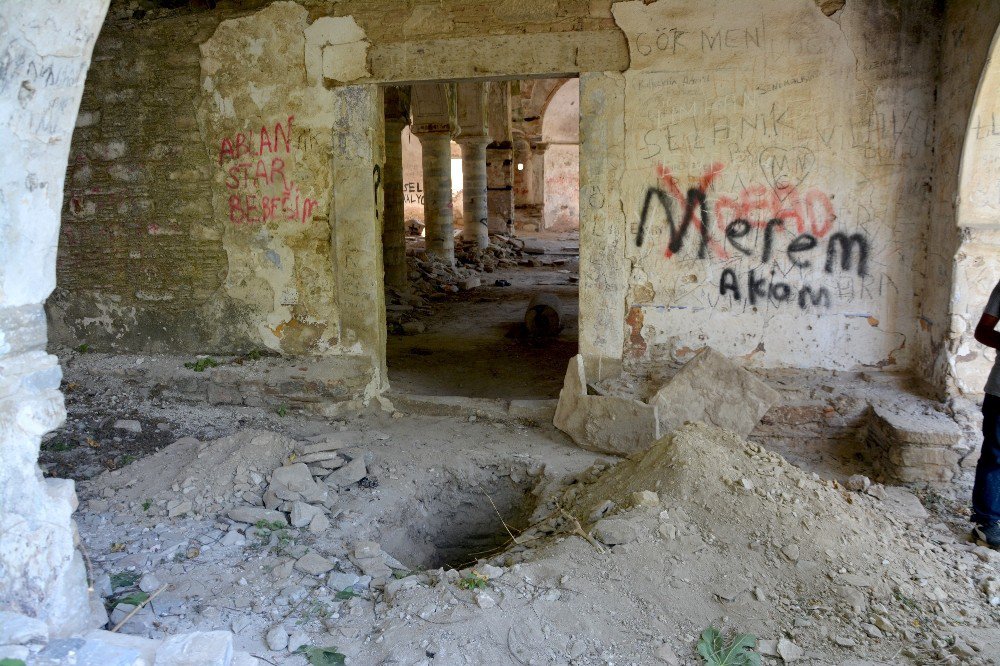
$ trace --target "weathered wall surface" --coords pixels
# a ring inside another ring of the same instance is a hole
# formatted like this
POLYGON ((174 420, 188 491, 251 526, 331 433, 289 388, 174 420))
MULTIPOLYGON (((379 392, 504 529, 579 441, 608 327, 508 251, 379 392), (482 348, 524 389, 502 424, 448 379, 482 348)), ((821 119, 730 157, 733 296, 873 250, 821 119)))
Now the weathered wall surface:
MULTIPOLYGON (((87 341, 93 348, 228 351, 264 347, 292 354, 358 352, 341 334, 332 207, 334 134, 333 94, 322 83, 338 66, 365 71, 364 34, 350 18, 321 18, 310 23, 305 8, 285 1, 250 15, 220 22, 203 14, 177 17, 164 24, 109 24, 100 43, 74 142, 60 253, 60 294, 49 303, 57 339, 66 342, 87 341)), ((374 249, 350 260, 374 265, 374 249)), ((357 132, 374 132, 376 127, 357 127, 357 132)))
POLYGON ((547 146, 544 158, 545 199, 544 206, 545 228, 578 228, 579 224, 579 79, 571 79, 560 87, 547 106, 542 121, 542 140, 547 146))
POLYGON ((1000 19, 1000 4, 977 0, 958 0, 947 4, 942 29, 933 181, 932 224, 927 249, 915 370, 945 393, 981 393, 995 354, 975 341, 972 335, 990 291, 1000 277, 1000 215, 996 215, 998 196, 996 167, 1000 148, 1000 137, 994 133, 994 116, 998 111, 998 96, 995 83, 998 64, 995 58, 981 82, 1000 19), (963 182, 958 186, 961 166, 963 182))
POLYGON ((625 276, 626 356, 640 358, 685 357, 704 344, 758 365, 905 368, 910 364, 916 318, 914 261, 919 258, 929 220, 927 176, 931 170, 934 80, 931 74, 937 36, 930 3, 851 3, 830 19, 810 1, 757 0, 737 13, 723 2, 677 4, 660 1, 648 5, 640 1, 617 3, 612 12, 629 39, 632 66, 624 75, 624 162, 619 189, 592 195, 616 198, 628 221, 624 248, 631 267, 625 276))
POLYGON ((40 0, 30 3, 0 3, 0 257, 0 526, 0 608, 44 619, 53 635, 60 636, 96 626, 101 621, 91 613, 84 562, 76 547, 76 531, 70 517, 77 505, 73 481, 43 477, 37 465, 41 436, 61 423, 66 414, 59 388, 61 373, 57 359, 45 352, 46 330, 42 304, 55 285, 56 243, 69 142, 95 40, 107 8, 107 0, 40 0))
POLYGON ((95 349, 146 350, 197 349, 208 351, 254 347, 235 303, 226 298, 223 286, 228 266, 222 242, 223 228, 212 206, 212 189, 218 165, 218 145, 203 139, 197 121, 194 102, 200 85, 200 56, 198 44, 210 38, 219 21, 200 14, 171 19, 165 23, 125 23, 108 18, 95 48, 71 149, 58 256, 58 289, 48 303, 52 339, 73 345, 86 341, 95 349))

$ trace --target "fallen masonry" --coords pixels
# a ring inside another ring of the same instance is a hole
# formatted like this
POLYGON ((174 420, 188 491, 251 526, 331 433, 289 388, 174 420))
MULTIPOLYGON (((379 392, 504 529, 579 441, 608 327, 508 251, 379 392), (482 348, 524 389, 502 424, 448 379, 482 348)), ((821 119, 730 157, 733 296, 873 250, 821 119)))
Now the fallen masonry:
MULTIPOLYGON (((687 424, 625 460, 598 459, 576 448, 551 448, 542 458, 531 452, 549 435, 512 424, 406 416, 355 419, 336 428, 318 423, 290 434, 253 430, 206 442, 187 438, 135 463, 82 484, 81 534, 95 562, 96 585, 118 621, 135 608, 129 596, 155 587, 164 589, 125 622, 113 648, 159 654, 213 653, 215 661, 175 663, 307 663, 294 650, 304 646, 336 650, 352 663, 417 662, 423 659, 476 663, 559 662, 689 663, 700 631, 710 625, 754 633, 765 663, 889 663, 900 652, 909 660, 989 664, 999 645, 998 555, 992 551, 957 541, 948 530, 893 500, 909 494, 859 477, 844 485, 800 470, 770 451, 731 432, 700 423, 687 424), (416 451, 396 444, 426 435, 443 425, 505 442, 506 467, 497 465, 495 452, 472 451, 464 461, 443 443, 416 451), (420 549, 464 538, 472 545, 437 559, 420 549), (168 507, 179 496, 192 504, 188 513, 170 516, 168 507), (326 456, 333 452, 344 463, 334 471, 321 465, 326 456), (440 514, 443 521, 435 534, 418 531, 440 514), (358 469, 350 483, 335 474, 353 463, 358 469)), ((84 650, 107 632, 59 642, 28 627, 19 631, 17 654, 42 655, 84 650)))

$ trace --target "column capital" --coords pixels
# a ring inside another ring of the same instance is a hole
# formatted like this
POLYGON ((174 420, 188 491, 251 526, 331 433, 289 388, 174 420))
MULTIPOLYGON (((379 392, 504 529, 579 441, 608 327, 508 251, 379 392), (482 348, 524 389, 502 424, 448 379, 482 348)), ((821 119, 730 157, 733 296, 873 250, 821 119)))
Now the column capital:
POLYGON ((462 146, 468 145, 472 146, 481 144, 484 145, 491 143, 491 138, 486 135, 476 135, 472 136, 460 135, 454 138, 455 142, 462 146))
POLYGON ((426 137, 435 137, 446 136, 450 140, 453 134, 451 128, 447 126, 431 125, 426 124, 424 125, 411 125, 411 133, 419 139, 426 137))

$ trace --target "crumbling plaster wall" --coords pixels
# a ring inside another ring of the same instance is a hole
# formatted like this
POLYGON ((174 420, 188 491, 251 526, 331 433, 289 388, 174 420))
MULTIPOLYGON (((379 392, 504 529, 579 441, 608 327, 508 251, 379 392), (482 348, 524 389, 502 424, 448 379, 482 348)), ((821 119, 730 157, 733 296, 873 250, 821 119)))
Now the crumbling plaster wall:
POLYGON ((997 91, 998 62, 991 54, 996 52, 995 36, 1000 24, 1000 4, 983 0, 956 0, 946 4, 940 47, 931 230, 927 249, 915 370, 944 394, 981 393, 995 353, 976 342, 972 335, 990 291, 1000 276, 1000 196, 997 183, 1000 134, 995 124, 1000 118, 1000 95, 997 91))
MULTIPOLYGON (((383 353, 358 347, 358 339, 378 339, 378 327, 369 330, 347 317, 342 296, 348 263, 378 277, 377 246, 361 246, 359 256, 345 256, 335 241, 349 228, 329 214, 342 184, 328 158, 338 156, 330 127, 337 119, 330 110, 331 97, 346 81, 366 82, 418 78, 422 67, 432 67, 427 79, 464 73, 474 61, 488 62, 508 74, 519 71, 526 52, 506 47, 520 38, 546 45, 530 56, 534 67, 572 71, 584 66, 616 67, 627 57, 623 39, 606 9, 579 1, 501 8, 488 3, 408 3, 326 2, 275 3, 246 1, 205 9, 193 5, 174 10, 133 11, 127 2, 116 1, 98 42, 71 154, 59 260, 59 289, 48 305, 53 339, 74 346, 86 341, 93 350, 237 352, 264 347, 291 354, 383 353), (332 37, 319 34, 314 26, 335 21, 343 28, 332 37), (502 34, 483 35, 484 16, 502 34), (278 198, 278 216, 263 211, 278 198), (428 49, 427 56, 405 56, 414 49, 428 49), (290 207, 300 221, 284 219, 290 207), (574 61, 576 50, 593 54, 574 61), (309 219, 301 222, 307 198, 309 219)), ((368 164, 369 191, 377 189, 379 174, 368 164)), ((378 133, 381 122, 350 131, 378 133)), ((365 295, 369 309, 379 302, 373 292, 365 295)))
POLYGON ((61 423, 65 416, 62 394, 58 391, 61 374, 57 359, 45 352, 46 328, 42 304, 55 285, 56 244, 69 143, 93 47, 107 8, 107 0, 39 0, 29 3, 0 3, 0 192, 0 526, 0 608, 44 619, 53 635, 60 636, 95 626, 101 621, 91 613, 84 562, 76 547, 78 537, 70 516, 77 506, 73 481, 43 477, 37 465, 41 436, 61 423))
POLYGON ((960 0, 947 4, 945 35, 931 1, 850 3, 828 18, 811 2, 754 1, 752 13, 719 2, 697 5, 660 2, 416 3, 303 2, 291 29, 260 25, 278 3, 221 4, 217 11, 178 10, 138 19, 122 8, 103 31, 71 159, 60 281, 73 296, 53 299, 49 312, 62 341, 92 340, 118 349, 227 350, 269 345, 288 353, 365 353, 380 356, 358 340, 377 340, 379 332, 346 316, 345 274, 375 275, 376 253, 347 256, 337 239, 352 238, 333 216, 341 183, 319 156, 336 148, 319 129, 336 115, 314 105, 330 100, 297 52, 300 28, 326 16, 350 17, 349 42, 319 44, 319 78, 329 85, 460 78, 581 73, 584 154, 581 166, 582 288, 581 350, 592 359, 683 357, 706 343, 758 365, 916 368, 942 386, 956 375, 950 279, 960 239, 942 216, 949 195, 938 183, 954 175, 965 127, 934 127, 935 56, 941 48, 942 117, 966 116, 991 33, 993 3, 960 0), (220 141, 267 127, 272 136, 291 114, 270 102, 282 97, 297 103, 289 159, 303 196, 316 201, 312 224, 248 232, 225 226, 230 209, 220 141), (213 38, 221 21, 245 17, 254 31, 238 56, 223 55, 231 90, 205 90, 201 45, 213 38), (691 188, 695 196, 686 233, 670 237, 667 209, 682 230, 691 188), (241 115, 227 116, 226 98, 241 106, 241 115))
POLYGON ((631 66, 621 77, 585 76, 581 79, 583 203, 598 210, 583 212, 581 298, 582 330, 591 330, 594 344, 613 358, 617 342, 596 313, 608 308, 626 323, 622 336, 626 358, 684 360, 704 344, 759 366, 907 369, 912 359, 918 280, 913 269, 927 236, 933 132, 934 58, 938 35, 932 3, 852 2, 829 18, 811 1, 756 0, 735 12, 726 2, 645 4, 642 0, 614 4, 612 14, 629 39, 631 66), (587 233, 616 234, 626 270, 594 264, 608 259, 607 247, 595 252, 587 233), (587 146, 607 146, 611 155, 588 153, 587 146), (624 109, 616 123, 600 116, 624 109))

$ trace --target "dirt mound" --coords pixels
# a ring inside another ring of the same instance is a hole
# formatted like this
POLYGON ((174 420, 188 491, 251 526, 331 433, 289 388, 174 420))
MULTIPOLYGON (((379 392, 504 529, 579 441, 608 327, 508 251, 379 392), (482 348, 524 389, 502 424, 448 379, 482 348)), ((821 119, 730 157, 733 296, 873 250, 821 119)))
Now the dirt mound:
POLYGON ((836 482, 802 472, 778 455, 720 429, 698 423, 686 425, 645 452, 602 472, 600 465, 584 473, 564 494, 562 501, 601 540, 612 543, 633 541, 646 524, 642 517, 658 511, 658 530, 667 557, 696 557, 695 565, 682 567, 685 579, 702 587, 748 621, 794 616, 807 610, 814 619, 798 629, 799 641, 825 643, 824 637, 849 647, 889 636, 909 642, 952 635, 955 625, 996 627, 1000 616, 981 592, 982 581, 970 572, 956 571, 940 545, 916 538, 916 520, 891 512, 876 498, 846 490, 836 482), (612 518, 618 509, 645 504, 647 509, 612 518), (764 617, 752 606, 772 605, 764 617))

